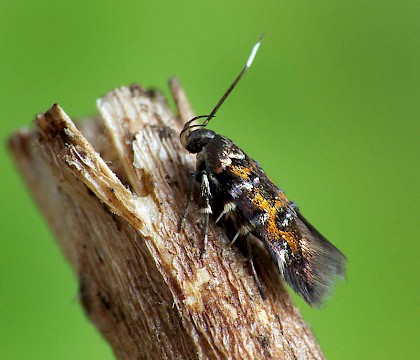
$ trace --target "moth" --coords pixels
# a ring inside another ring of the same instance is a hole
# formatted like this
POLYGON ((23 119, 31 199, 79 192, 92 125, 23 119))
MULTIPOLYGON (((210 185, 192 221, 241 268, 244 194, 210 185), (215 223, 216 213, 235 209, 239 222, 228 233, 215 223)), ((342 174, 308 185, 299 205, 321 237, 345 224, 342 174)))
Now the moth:
POLYGON ((345 277, 346 257, 304 218, 296 204, 289 200, 281 189, 272 182, 258 163, 249 156, 231 140, 207 128, 217 111, 252 64, 261 42, 261 37, 253 48, 245 66, 218 102, 209 115, 198 116, 188 121, 179 135, 183 147, 189 152, 197 155, 196 169, 191 178, 191 183, 185 211, 180 226, 180 230, 184 226, 193 198, 194 190, 197 183, 200 190, 199 197, 200 209, 203 219, 204 241, 201 256, 205 253, 208 239, 209 214, 217 213, 216 223, 226 216, 232 219, 237 232, 232 239, 232 243, 240 236, 248 239, 248 254, 253 276, 263 298, 265 295, 255 269, 249 240, 252 235, 263 243, 283 278, 299 296, 301 296, 310 306, 319 307, 330 293, 336 277, 345 277), (196 123, 199 118, 206 118, 202 124, 196 123))

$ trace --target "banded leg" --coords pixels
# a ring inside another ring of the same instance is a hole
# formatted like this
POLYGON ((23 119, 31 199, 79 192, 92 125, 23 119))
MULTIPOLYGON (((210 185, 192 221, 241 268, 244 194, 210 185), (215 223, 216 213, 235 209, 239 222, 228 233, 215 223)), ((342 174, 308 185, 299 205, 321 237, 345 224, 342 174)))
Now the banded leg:
POLYGON ((269 216, 266 212, 262 212, 264 213, 257 214, 251 221, 240 226, 232 241, 231 240, 231 244, 233 244, 239 236, 245 236, 249 234, 250 232, 254 231, 264 225, 264 224, 267 220, 269 216))
POLYGON ((232 246, 239 236, 245 236, 249 234, 250 232, 254 230, 254 226, 250 223, 249 224, 245 224, 239 227, 239 228, 231 242, 231 244, 232 246))
POLYGON ((178 230, 181 231, 183 228, 190 210, 191 204, 193 201, 193 197, 195 181, 196 177, 199 173, 196 171, 191 173, 190 181, 189 186, 189 191, 188 191, 186 207, 183 214, 178 230))
POLYGON ((200 259, 206 251, 208 239, 208 235, 209 217, 212 212, 211 206, 210 205, 211 193, 209 181, 206 171, 201 171, 201 187, 200 196, 201 204, 200 211, 203 216, 204 239, 203 243, 203 247, 200 253, 200 259))
POLYGON ((223 211, 220 214, 216 220, 216 224, 219 222, 224 215, 228 214, 236 209, 236 204, 232 201, 228 201, 230 202, 225 203, 223 211))
POLYGON ((266 295, 264 291, 263 287, 256 272, 254 264, 252 250, 250 237, 248 235, 247 237, 247 256, 250 263, 252 275, 263 300, 266 300, 266 295))

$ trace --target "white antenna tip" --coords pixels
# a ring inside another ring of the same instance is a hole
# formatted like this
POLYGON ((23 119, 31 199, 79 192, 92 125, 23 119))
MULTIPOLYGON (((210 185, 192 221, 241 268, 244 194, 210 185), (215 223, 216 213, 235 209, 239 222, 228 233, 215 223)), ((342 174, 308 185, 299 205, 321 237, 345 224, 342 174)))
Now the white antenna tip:
POLYGON ((254 46, 246 64, 246 66, 248 69, 251 65, 255 57, 260 45, 261 41, 260 39, 254 46))

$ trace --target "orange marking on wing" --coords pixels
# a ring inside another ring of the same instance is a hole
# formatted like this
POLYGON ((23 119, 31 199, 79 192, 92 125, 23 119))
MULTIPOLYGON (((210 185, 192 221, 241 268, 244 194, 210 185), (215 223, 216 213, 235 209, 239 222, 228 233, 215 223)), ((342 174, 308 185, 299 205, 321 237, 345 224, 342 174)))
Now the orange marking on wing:
POLYGON ((299 251, 299 243, 297 238, 290 232, 279 231, 281 235, 282 238, 287 242, 291 249, 293 253, 298 253, 299 251))
POLYGON ((251 175, 252 170, 249 168, 238 166, 231 166, 230 170, 231 168, 232 173, 245 180, 248 180, 249 178, 250 173, 251 175))
POLYGON ((280 209, 287 204, 288 200, 284 194, 278 193, 282 195, 277 198, 274 204, 272 204, 259 193, 258 192, 253 196, 252 202, 259 208, 267 212, 269 216, 264 226, 273 237, 279 239, 280 237, 284 239, 288 244, 293 252, 295 253, 299 251, 299 246, 298 241, 291 232, 282 231, 278 227, 276 223, 276 217, 280 209))

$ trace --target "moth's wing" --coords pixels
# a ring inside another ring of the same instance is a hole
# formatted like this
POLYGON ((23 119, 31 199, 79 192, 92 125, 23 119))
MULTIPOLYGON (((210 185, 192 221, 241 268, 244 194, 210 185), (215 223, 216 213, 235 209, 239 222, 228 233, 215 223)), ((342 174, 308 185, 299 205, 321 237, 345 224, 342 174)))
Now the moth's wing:
POLYGON ((285 280, 292 288, 296 293, 303 297, 309 305, 317 307, 323 303, 331 292, 335 281, 336 276, 343 278, 345 274, 346 258, 340 251, 323 236, 298 212, 298 216, 294 220, 301 236, 299 242, 301 249, 301 255, 297 256, 292 254, 292 252, 285 249, 283 239, 265 239, 266 246, 272 257, 277 263, 280 271, 285 280))
POLYGON ((324 237, 320 232, 304 218, 300 212, 298 212, 298 218, 301 222, 300 227, 301 231, 305 232, 307 228, 309 230, 309 234, 312 235, 307 237, 308 244, 315 250, 319 257, 319 260, 325 260, 318 265, 322 268, 327 268, 323 271, 321 271, 322 274, 329 273, 337 276, 343 279, 345 278, 346 264, 347 260, 343 253, 324 237))
MULTIPOLYGON (((233 160, 231 165, 226 167, 225 173, 229 180, 224 182, 238 185, 232 187, 232 194, 236 194, 235 204, 244 219, 251 221, 260 210, 266 210, 273 226, 264 225, 255 229, 252 233, 262 241, 277 264, 280 271, 285 280, 297 294, 301 296, 312 306, 320 306, 330 293, 334 284, 336 276, 344 277, 346 261, 345 256, 310 224, 290 202, 281 190, 273 184, 256 161, 247 157, 238 161, 233 160), (273 208, 276 202, 283 208, 293 215, 289 225, 283 227, 281 213, 273 208), (289 242, 299 244, 300 252, 294 254, 285 242, 285 237, 289 242), (259 202, 258 198, 268 201, 259 202)), ((243 151, 237 148, 238 153, 243 151)))

